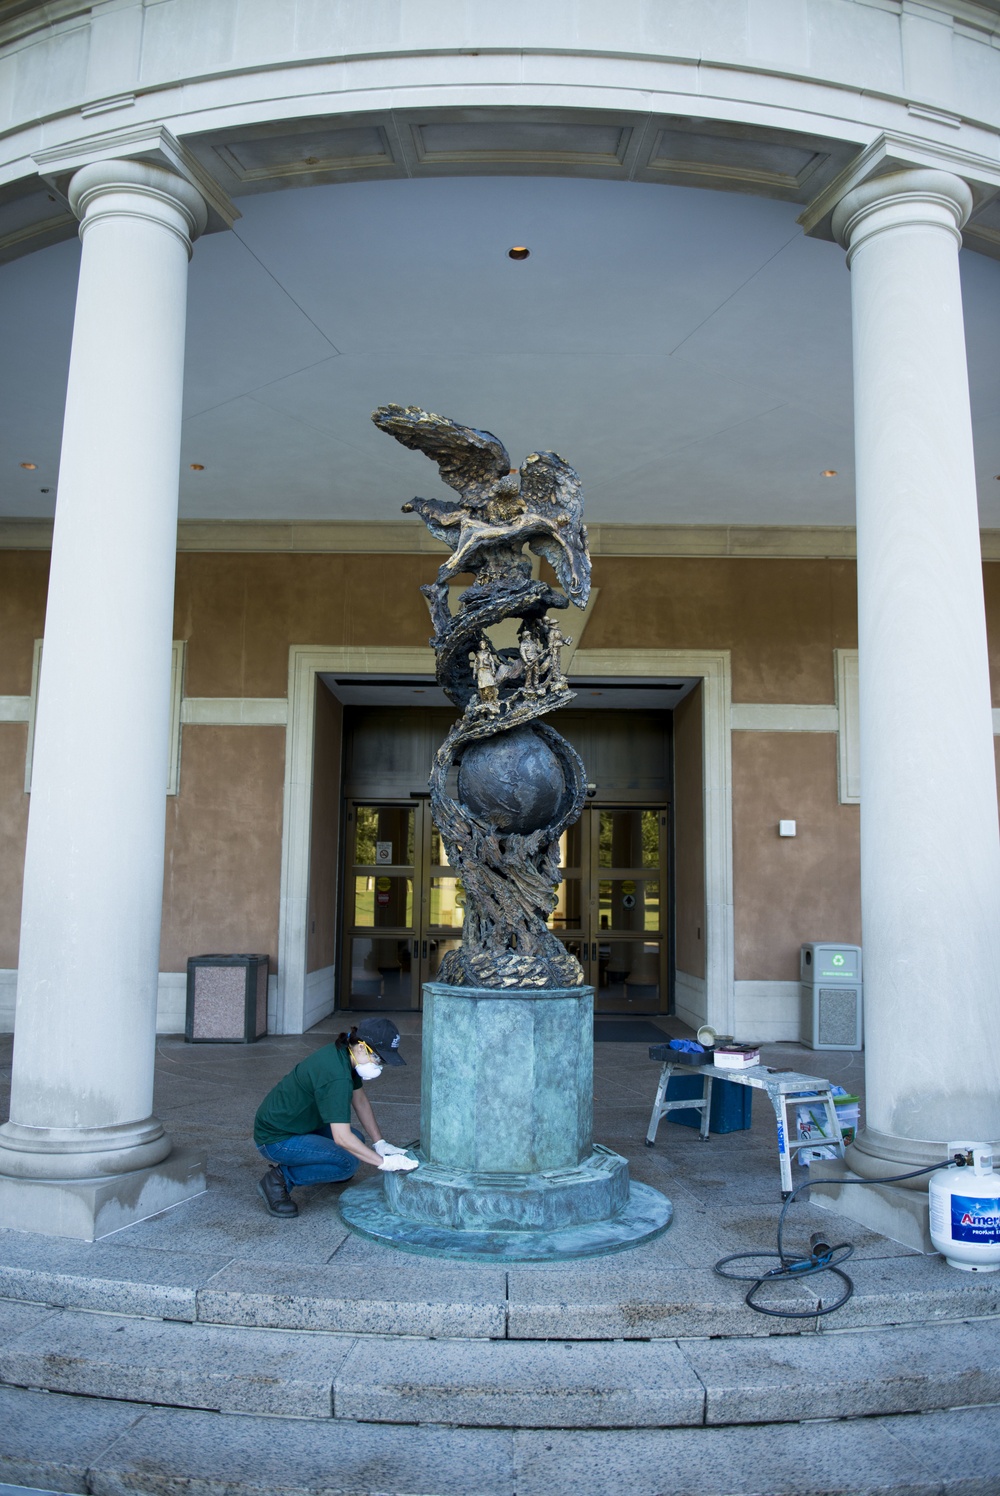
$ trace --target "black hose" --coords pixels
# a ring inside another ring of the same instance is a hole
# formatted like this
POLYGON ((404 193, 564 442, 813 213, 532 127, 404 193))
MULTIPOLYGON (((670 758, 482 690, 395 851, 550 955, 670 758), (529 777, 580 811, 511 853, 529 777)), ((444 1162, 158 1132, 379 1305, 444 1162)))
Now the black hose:
POLYGON ((848 1184, 884 1184, 900 1182, 956 1165, 956 1159, 950 1159, 903 1174, 880 1179, 806 1180, 792 1191, 783 1204, 777 1227, 777 1250, 736 1253, 724 1257, 715 1263, 714 1270, 718 1275, 731 1280, 751 1282, 752 1286, 745 1296, 745 1302, 753 1311, 773 1317, 812 1319, 835 1312, 850 1299, 854 1291, 853 1280, 840 1267, 854 1252, 853 1244, 845 1243, 832 1246, 813 1237, 809 1257, 786 1257, 783 1242, 783 1231, 787 1210, 800 1192, 813 1184, 827 1183, 848 1184), (828 1306, 805 1310, 785 1310, 767 1307, 755 1301, 755 1296, 763 1286, 774 1282, 800 1280, 823 1272, 831 1272, 845 1284, 845 1290, 837 1300, 828 1306), (776 1258, 780 1265, 762 1273, 744 1273, 725 1271, 727 1263, 776 1258))

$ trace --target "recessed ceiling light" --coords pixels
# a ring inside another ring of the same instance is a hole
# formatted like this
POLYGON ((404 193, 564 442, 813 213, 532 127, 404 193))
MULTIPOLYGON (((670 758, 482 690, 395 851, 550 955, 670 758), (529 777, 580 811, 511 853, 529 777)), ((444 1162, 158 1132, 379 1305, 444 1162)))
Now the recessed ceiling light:
POLYGON ((204 471, 205 465, 198 463, 191 463, 189 468, 193 471, 204 471))
POLYGON ((507 253, 509 258, 519 261, 527 259, 530 254, 530 250, 525 246, 519 245, 510 248, 507 253))
POLYGON ((32 471, 37 469, 37 464, 33 462, 26 462, 20 462, 20 467, 23 469, 32 471))
POLYGON ((821 476, 827 478, 831 478, 837 476, 837 470, 828 469, 821 472, 821 476))

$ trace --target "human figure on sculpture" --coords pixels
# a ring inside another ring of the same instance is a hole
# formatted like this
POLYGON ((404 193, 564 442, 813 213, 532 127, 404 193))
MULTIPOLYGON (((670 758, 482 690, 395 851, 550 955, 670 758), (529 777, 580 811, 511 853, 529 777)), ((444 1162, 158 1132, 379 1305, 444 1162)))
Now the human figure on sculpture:
POLYGON ((481 637, 478 647, 472 655, 479 704, 489 713, 495 715, 499 713, 499 695, 497 677, 497 661, 489 642, 485 637, 481 637))
POLYGON ((537 698, 543 695, 540 683, 541 670, 545 661, 545 650, 533 624, 523 621, 519 629, 519 650, 523 668, 523 688, 526 695, 537 698))
POLYGON ((566 678, 562 671, 561 662, 561 648, 572 644, 572 637, 563 634, 556 620, 546 617, 541 621, 547 633, 548 670, 546 684, 551 690, 560 690, 566 686, 566 678))
POLYGON ((256 1186, 270 1214, 284 1218, 296 1217, 299 1209, 289 1194, 293 1187, 346 1180, 355 1174, 360 1160, 386 1172, 414 1170, 419 1164, 403 1150, 384 1140, 362 1086, 364 1081, 378 1078, 385 1063, 394 1066, 406 1064, 398 1050, 400 1036, 397 1027, 387 1018, 373 1017, 311 1054, 272 1088, 259 1107, 254 1121, 254 1140, 262 1156, 272 1165, 256 1186), (351 1106, 373 1145, 367 1147, 360 1132, 351 1125, 351 1106))

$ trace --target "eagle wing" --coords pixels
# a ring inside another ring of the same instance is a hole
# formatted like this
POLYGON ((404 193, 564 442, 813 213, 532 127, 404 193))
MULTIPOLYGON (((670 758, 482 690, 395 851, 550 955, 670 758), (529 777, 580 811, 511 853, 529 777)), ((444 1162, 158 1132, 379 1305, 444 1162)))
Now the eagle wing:
POLYGON ((579 606, 585 606, 589 596, 591 571, 586 529, 583 523, 583 498, 582 483, 576 471, 554 452, 529 454, 520 470, 520 494, 527 504, 528 513, 544 521, 543 529, 528 540, 529 549, 549 562, 569 597, 579 606))
POLYGON ((491 433, 466 427, 415 406, 403 407, 394 403, 379 407, 372 414, 372 420, 379 428, 410 449, 421 450, 437 464, 443 481, 462 495, 464 501, 473 508, 483 504, 496 481, 510 471, 510 458, 501 441, 491 433))

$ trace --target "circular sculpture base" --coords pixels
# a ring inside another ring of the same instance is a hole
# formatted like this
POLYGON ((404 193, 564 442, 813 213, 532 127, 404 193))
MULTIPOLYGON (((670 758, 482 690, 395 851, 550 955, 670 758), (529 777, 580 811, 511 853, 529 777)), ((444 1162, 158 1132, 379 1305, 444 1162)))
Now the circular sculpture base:
POLYGON ((628 1161, 598 1144, 579 1165, 535 1173, 473 1172, 426 1161, 421 1153, 422 1166, 414 1173, 387 1174, 383 1182, 387 1205, 398 1215, 419 1224, 449 1227, 458 1230, 558 1230, 610 1219, 626 1207, 629 1197, 628 1161))
POLYGON ((673 1214, 671 1201, 649 1186, 628 1182, 627 1161, 600 1147, 578 1169, 561 1171, 556 1175, 464 1175, 426 1163, 412 1175, 390 1174, 347 1189, 340 1199, 340 1213, 346 1225, 359 1234, 398 1249, 431 1256, 504 1262, 546 1261, 594 1256, 630 1248, 659 1234, 669 1226, 673 1214), (613 1201, 618 1208, 602 1217, 599 1211, 613 1201))
POLYGON ((634 1246, 666 1230, 672 1218, 672 1203, 649 1186, 630 1183, 627 1159, 592 1140, 593 1056, 593 991, 591 987, 493 990, 428 983, 424 988, 419 1169, 385 1174, 346 1190, 340 1198, 340 1216, 353 1231, 386 1245, 429 1256, 498 1262, 538 1262, 596 1256, 634 1246))

